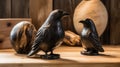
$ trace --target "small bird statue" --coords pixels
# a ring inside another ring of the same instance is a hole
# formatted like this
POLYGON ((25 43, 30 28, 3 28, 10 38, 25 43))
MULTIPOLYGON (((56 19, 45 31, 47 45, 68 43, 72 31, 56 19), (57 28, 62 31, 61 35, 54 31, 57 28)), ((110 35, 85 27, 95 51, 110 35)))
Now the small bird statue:
POLYGON ((81 54, 86 55, 99 55, 98 51, 99 52, 104 52, 104 48, 103 50, 98 34, 94 23, 91 19, 85 19, 87 20, 82 20, 79 22, 83 24, 83 28, 80 35, 81 36, 81 40, 83 48, 85 48, 85 51, 81 51, 81 54))
POLYGON ((64 32, 61 21, 61 18, 66 15, 69 15, 67 12, 57 9, 53 11, 52 11, 45 22, 44 23, 39 29, 38 31, 32 47, 32 49, 29 53, 28 56, 31 56, 37 53, 41 50, 46 53, 44 54, 46 55, 41 55, 41 58, 44 59, 58 59, 59 58, 59 54, 54 54, 53 51, 56 47, 60 46, 61 42, 62 43, 64 36, 64 32), (48 52, 51 52, 49 55, 48 52))

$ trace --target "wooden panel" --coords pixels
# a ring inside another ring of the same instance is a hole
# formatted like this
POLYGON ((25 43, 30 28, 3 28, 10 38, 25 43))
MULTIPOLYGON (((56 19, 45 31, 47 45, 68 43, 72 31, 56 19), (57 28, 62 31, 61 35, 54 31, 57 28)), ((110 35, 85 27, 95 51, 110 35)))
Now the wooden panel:
MULTIPOLYGON (((100 54, 99 56, 88 56, 82 55, 81 56, 80 51, 84 50, 80 47, 71 47, 63 46, 65 47, 61 47, 57 49, 53 52, 58 53, 59 53, 61 57, 60 59, 52 60, 48 60, 40 59, 39 57, 33 58, 29 58, 25 56, 27 55, 17 54, 16 55, 15 51, 10 49, 0 50, 0 67, 120 67, 120 46, 104 46, 105 52, 100 54)), ((42 50, 40 53, 39 51, 39 54, 43 54, 42 50)))
POLYGON ((101 0, 105 7, 106 7, 108 14, 108 23, 106 29, 103 34, 102 34, 100 38, 101 38, 101 42, 104 44, 110 44, 110 0, 101 0))
POLYGON ((66 11, 70 13, 70 16, 63 19, 63 25, 65 30, 70 30, 74 32, 75 32, 75 30, 73 24, 73 16, 74 10, 77 5, 78 4, 82 1, 80 0, 54 0, 53 6, 54 4, 53 9, 61 9, 66 11))
POLYGON ((7 18, 11 17, 11 0, 0 0, 0 18, 7 18))
POLYGON ((25 21, 31 21, 31 19, 27 19, 23 18, 25 19, 21 18, 22 19, 18 18, 20 19, 15 18, 17 19, 13 18, 12 19, 8 18, 10 19, 0 19, 0 26, 1 24, 0 29, 0 48, 11 48, 11 46, 9 38, 10 32, 14 25, 21 21, 27 20, 25 21))
MULTIPOLYGON (((53 8, 56 9, 62 9, 69 12, 71 14, 70 17, 63 19, 63 23, 65 30, 69 30, 68 29, 74 32, 75 32, 73 24, 73 15, 75 7, 82 1, 80 0, 64 0, 66 1, 62 0, 54 0, 54 4, 53 8), (67 7, 66 5, 67 3, 67 7)), ((110 30, 109 26, 110 28, 109 24, 111 23, 108 23, 108 25, 105 31, 101 37, 101 39, 102 43, 107 44, 109 44, 110 40, 110 30)), ((109 2, 108 0, 102 0, 106 7, 108 11, 110 11, 110 7, 109 2)))
POLYGON ((29 0, 12 0, 12 5, 11 10, 12 8, 12 13, 11 17, 14 18, 28 18, 29 16, 29 0))
POLYGON ((111 19, 110 22, 111 20, 110 27, 110 36, 111 34, 110 39, 110 43, 113 44, 119 44, 120 42, 120 15, 119 17, 120 13, 120 0, 111 0, 110 4, 112 5, 110 5, 111 7, 111 8, 110 12, 111 10, 110 15, 111 15, 110 18, 111 19))
POLYGON ((48 16, 49 14, 52 10, 52 0, 30 0, 30 16, 32 19, 33 24, 34 24, 37 29, 42 25, 48 16))

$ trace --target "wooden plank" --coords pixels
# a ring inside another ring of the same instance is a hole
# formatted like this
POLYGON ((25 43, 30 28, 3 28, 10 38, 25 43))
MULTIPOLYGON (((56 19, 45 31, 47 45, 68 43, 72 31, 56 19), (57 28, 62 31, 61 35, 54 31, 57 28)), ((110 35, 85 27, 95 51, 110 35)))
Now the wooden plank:
POLYGON ((84 64, 76 64, 78 63, 72 64, 45 64, 47 65, 43 64, 37 64, 29 63, 27 64, 6 64, 8 65, 4 64, 0 65, 2 67, 9 67, 7 66, 12 67, 119 67, 119 63, 110 63, 106 64, 108 63, 104 64, 105 63, 99 64, 100 63, 92 64, 86 64, 88 63, 84 64))
POLYGON ((11 17, 14 18, 29 18, 29 0, 12 0, 12 4, 11 9, 12 9, 12 13, 11 17))
POLYGON ((33 24, 34 24, 37 29, 42 25, 48 16, 51 11, 52 11, 52 6, 53 8, 52 4, 52 0, 30 0, 30 16, 32 19, 33 24))
MULTIPOLYGON (((7 49, 0 50, 0 67, 22 67, 20 66, 25 67, 119 67, 120 61, 120 46, 104 46, 105 52, 98 56, 88 56, 82 55, 81 56, 80 51, 84 50, 80 47, 72 47, 62 46, 55 50, 55 53, 59 53, 61 57, 60 59, 52 60, 48 60, 40 59, 39 57, 37 58, 30 58, 26 57, 26 55, 17 54, 13 51, 15 50, 7 49)), ((43 52, 39 52, 39 54, 43 54, 43 52)))
POLYGON ((62 9, 70 13, 70 16, 63 19, 63 25, 65 30, 70 30, 74 32, 75 32, 75 30, 73 24, 73 16, 74 10, 77 5, 78 4, 82 1, 80 0, 54 0, 53 6, 54 4, 53 9, 62 9))
POLYGON ((111 2, 110 1, 111 6, 110 4, 111 8, 110 12, 111 10, 110 15, 111 15, 110 18, 111 19, 110 22, 111 20, 110 27, 110 43, 113 44, 119 44, 120 42, 120 29, 119 31, 120 27, 120 15, 119 17, 120 11, 120 0, 110 0, 111 2))
POLYGON ((10 39, 9 41, 10 38, 9 39, 10 34, 10 32, 15 24, 19 23, 21 21, 31 21, 31 19, 29 18, 10 18, 6 19, 0 19, 0 49, 7 48, 13 48, 11 46, 10 39))
POLYGON ((0 18, 7 18, 11 17, 11 0, 0 0, 0 18))

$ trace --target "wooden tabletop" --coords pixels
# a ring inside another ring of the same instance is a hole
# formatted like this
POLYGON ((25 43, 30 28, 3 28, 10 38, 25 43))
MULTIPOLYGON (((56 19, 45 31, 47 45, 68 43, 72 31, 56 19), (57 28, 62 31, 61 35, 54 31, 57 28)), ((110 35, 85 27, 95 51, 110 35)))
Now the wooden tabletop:
MULTIPOLYGON (((56 53, 60 54, 61 58, 60 59, 52 60, 46 60, 38 58, 29 58, 25 55, 17 54, 16 53, 13 49, 4 49, 0 50, 0 67, 11 67, 9 66, 14 67, 57 67, 55 66, 60 67, 79 67, 77 66, 85 67, 89 67, 87 66, 92 67, 90 66, 94 67, 93 66, 97 67, 95 66, 100 67, 107 67, 105 66, 112 67, 120 67, 120 46, 104 46, 105 52, 99 54, 101 55, 97 56, 89 56, 81 55, 80 52, 81 51, 84 49, 81 47, 73 47, 63 46, 61 47, 60 47, 56 49, 55 49, 54 53, 56 53)), ((39 51, 39 54, 43 54, 42 50, 40 53, 39 51)))

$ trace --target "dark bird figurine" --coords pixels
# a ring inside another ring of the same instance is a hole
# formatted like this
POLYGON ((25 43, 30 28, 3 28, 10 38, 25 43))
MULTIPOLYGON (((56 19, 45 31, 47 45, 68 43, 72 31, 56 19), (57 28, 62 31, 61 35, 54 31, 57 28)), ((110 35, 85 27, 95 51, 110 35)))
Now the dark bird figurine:
POLYGON ((104 52, 104 48, 103 50, 98 34, 94 23, 91 19, 85 19, 87 20, 83 20, 79 22, 83 24, 83 28, 80 35, 81 36, 81 40, 83 48, 85 48, 85 51, 81 51, 81 54, 86 55, 98 55, 99 53, 97 52, 104 52))
POLYGON ((46 55, 41 55, 41 58, 46 59, 55 59, 59 58, 59 54, 53 54, 53 50, 57 47, 61 45, 59 44, 61 44, 64 37, 64 32, 61 21, 61 18, 66 15, 70 15, 66 12, 61 10, 56 9, 58 10, 56 10, 52 11, 45 22, 44 23, 39 29, 38 31, 32 47, 32 49, 29 53, 28 56, 31 56, 37 53, 41 50, 46 53, 44 54, 46 55), (51 52, 49 55, 48 52, 51 52))

